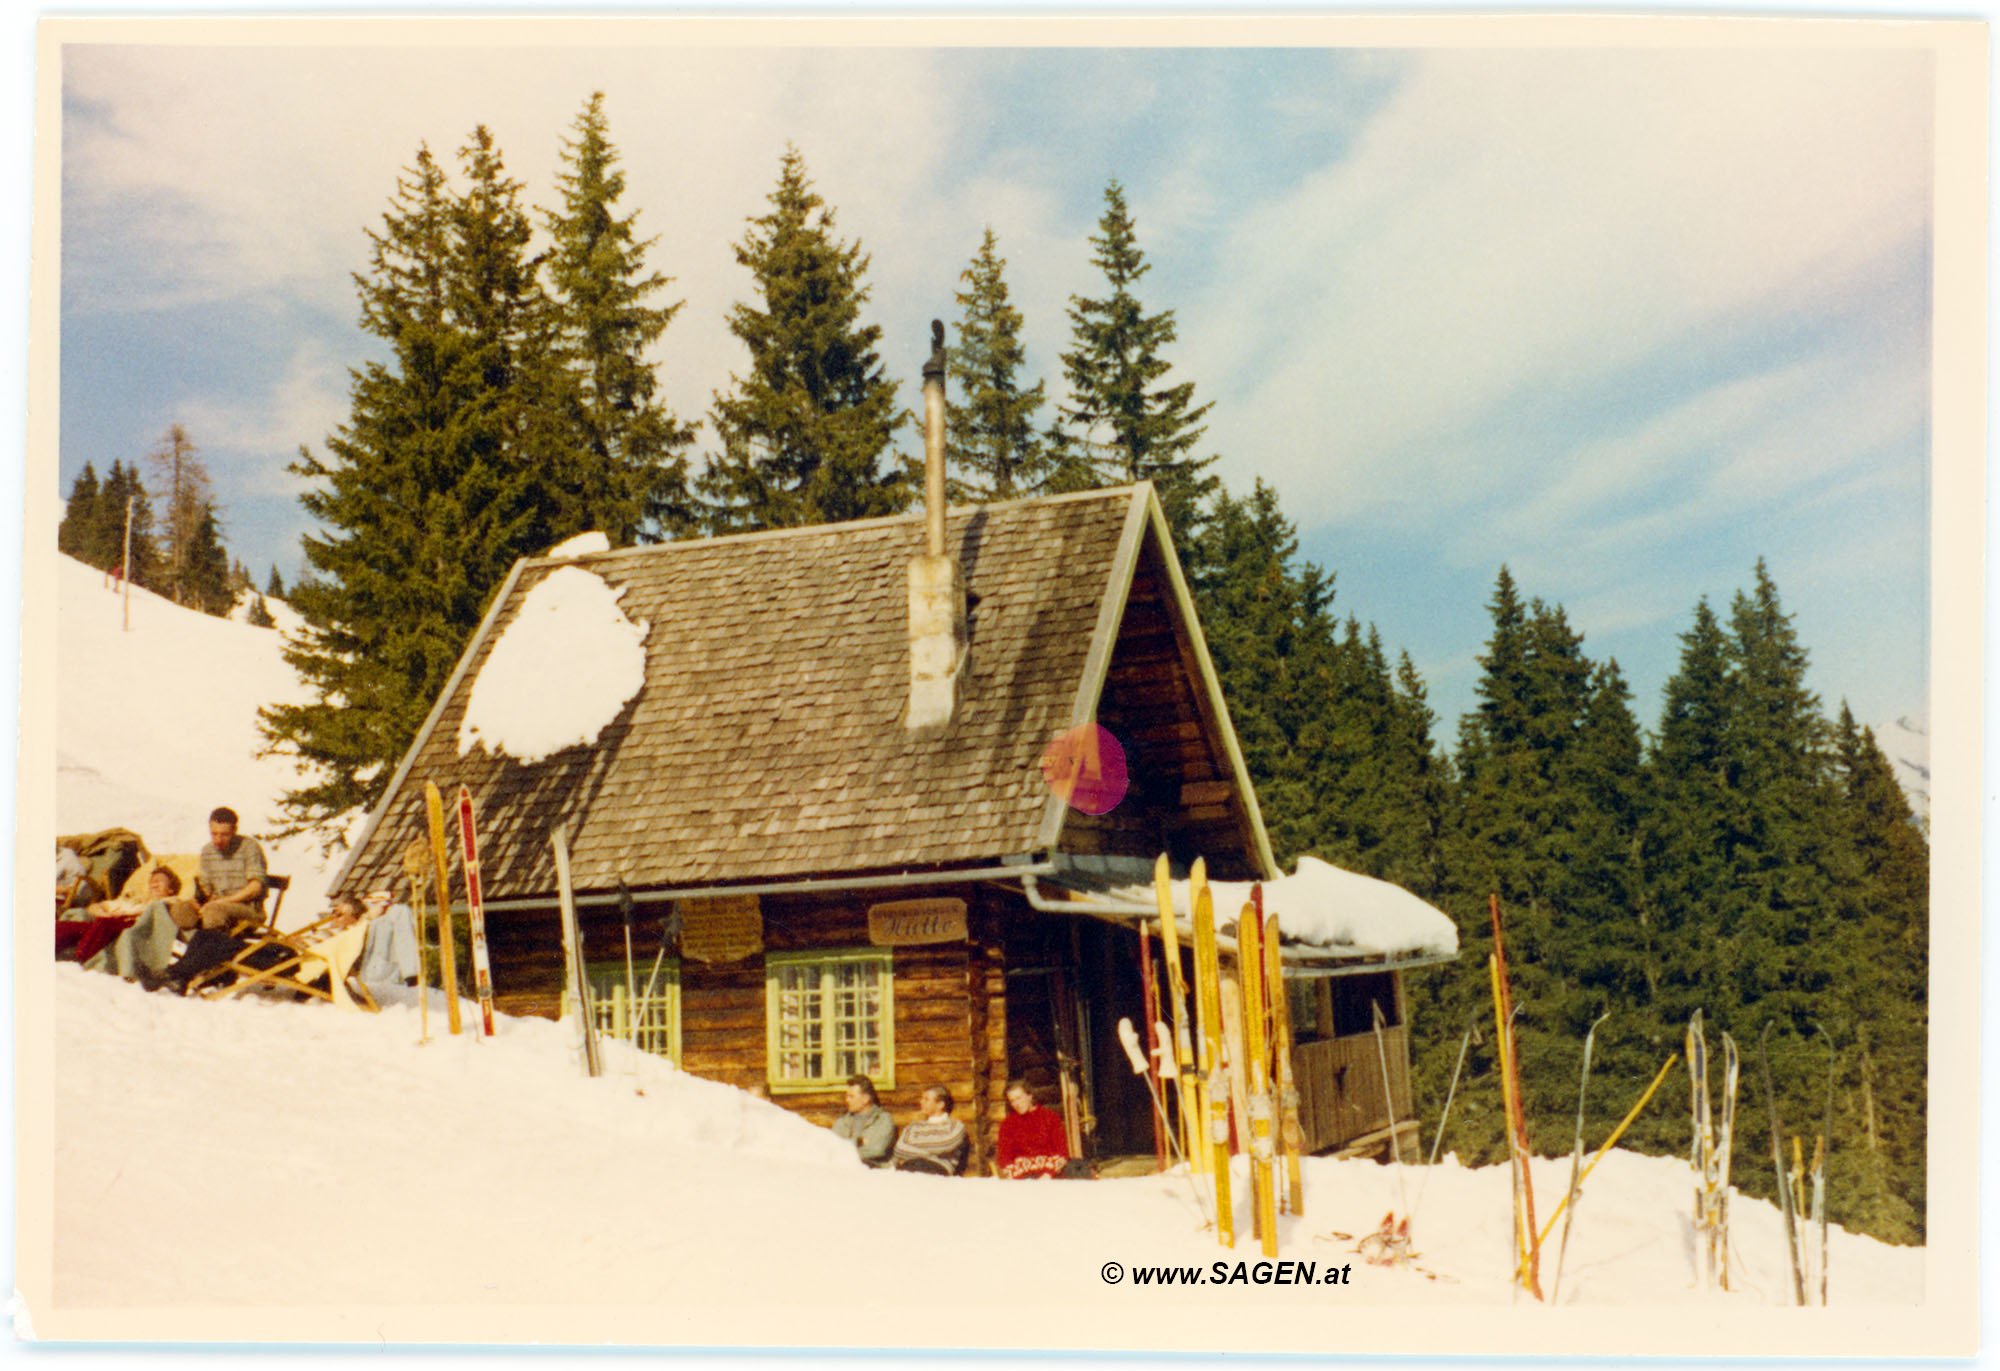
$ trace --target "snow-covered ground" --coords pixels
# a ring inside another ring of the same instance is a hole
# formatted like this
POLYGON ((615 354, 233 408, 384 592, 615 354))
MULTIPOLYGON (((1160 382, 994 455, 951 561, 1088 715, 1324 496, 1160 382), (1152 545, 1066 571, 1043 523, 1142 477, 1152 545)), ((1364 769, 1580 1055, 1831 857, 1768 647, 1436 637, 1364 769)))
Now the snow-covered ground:
MULTIPOLYGON (((1306 1325, 1297 1287, 1108 1288, 1103 1264, 1197 1266, 1258 1256, 1247 1235, 1226 1255, 1207 1229, 1203 1200, 1183 1175, 1047 1185, 871 1173, 827 1133, 773 1106, 614 1045, 604 1079, 584 1079, 563 1026, 501 1016, 496 1038, 448 1037, 435 999, 424 1044, 413 991, 372 1017, 316 1003, 216 1003, 171 999, 67 965, 53 969, 53 1276, 59 1306, 144 1312, 183 1305, 299 1309, 293 1336, 409 1342, 427 1310, 452 1310, 494 1340, 559 1338, 580 1343, 578 1310, 648 1311, 623 1341, 874 1346, 940 1339, 962 1347, 1113 1344, 1186 1348, 1266 1345, 1239 1330, 1268 1313, 1273 1328, 1315 1328, 1377 1308, 1409 1308, 1418 1347, 1428 1324, 1414 1306, 1509 1306, 1510 1205, 1506 1168, 1407 1168, 1307 1158, 1305 1214, 1279 1221, 1281 1257, 1352 1270, 1306 1325), (1389 1211, 1414 1212, 1414 1265, 1369 1267, 1356 1245, 1389 1211), (893 1311, 966 1316, 920 1338, 893 1311), (520 1310, 554 1310, 569 1321, 523 1321, 520 1310)), ((279 632, 198 616, 135 591, 130 635, 100 574, 66 561, 62 569, 59 832, 125 824, 165 851, 193 848, 212 804, 234 804, 253 835, 269 823, 290 765, 256 757, 255 706, 300 692, 278 653, 279 632)), ((1732 1208, 1737 1288, 1727 1295, 1698 1288, 1684 1162, 1614 1152, 1587 1183, 1560 1286, 1563 1306, 1684 1306, 1687 1328, 1787 1302, 1781 1218, 1770 1204, 1738 1197, 1732 1208)), ((1924 1300, 1925 1254, 1835 1230, 1830 1267, 1834 1306, 1907 1306, 1924 1300)), ((329 871, 309 842, 277 849, 298 882, 286 910, 315 910, 329 871)), ((1533 1181, 1545 1215, 1568 1180, 1568 1159, 1537 1161, 1533 1181)), ((1332 1334, 1275 1344, 1335 1352, 1356 1345, 1332 1334)), ((1248 1235, 1247 1187, 1238 1173, 1237 1228, 1248 1235)))

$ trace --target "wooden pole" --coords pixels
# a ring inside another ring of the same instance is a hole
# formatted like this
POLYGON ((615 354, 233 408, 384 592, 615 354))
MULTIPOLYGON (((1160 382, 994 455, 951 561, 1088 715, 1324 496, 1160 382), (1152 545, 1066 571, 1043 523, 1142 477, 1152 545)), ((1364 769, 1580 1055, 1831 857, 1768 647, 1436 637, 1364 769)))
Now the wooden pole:
POLYGON ((129 631, 129 617, 131 570, 131 545, 134 498, 128 494, 125 516, 125 522, 121 563, 121 588, 123 621, 122 630, 129 631))

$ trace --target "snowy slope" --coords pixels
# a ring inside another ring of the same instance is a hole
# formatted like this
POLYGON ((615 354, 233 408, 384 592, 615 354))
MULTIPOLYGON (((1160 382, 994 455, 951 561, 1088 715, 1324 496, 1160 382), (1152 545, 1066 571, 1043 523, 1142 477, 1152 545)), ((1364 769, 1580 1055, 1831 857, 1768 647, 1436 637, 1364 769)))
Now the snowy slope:
MULTIPOLYGON (((263 704, 307 699, 299 679, 281 657, 281 632, 193 612, 140 588, 130 591, 130 629, 124 629, 123 599, 103 573, 67 557, 58 557, 57 832, 68 834, 119 826, 136 830, 156 852, 195 852, 206 840, 206 815, 219 804, 239 811, 243 831, 262 840, 272 870, 293 876, 282 922, 292 926, 320 906, 330 866, 313 839, 274 843, 268 836, 279 817, 278 796, 299 783, 297 771, 283 759, 258 759, 257 711, 263 704)), ((279 623, 297 622, 288 606, 271 604, 279 623)))

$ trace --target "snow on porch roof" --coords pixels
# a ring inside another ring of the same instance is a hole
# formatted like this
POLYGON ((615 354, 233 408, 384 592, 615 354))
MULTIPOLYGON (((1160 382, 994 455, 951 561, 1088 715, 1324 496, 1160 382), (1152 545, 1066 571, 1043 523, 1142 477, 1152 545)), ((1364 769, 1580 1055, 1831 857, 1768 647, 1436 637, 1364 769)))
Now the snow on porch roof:
MULTIPOLYGON (((1305 962, 1335 960, 1406 966, 1449 961, 1458 954, 1458 932, 1449 915, 1397 885, 1332 865, 1312 856, 1301 856, 1295 873, 1262 883, 1265 911, 1276 914, 1288 959, 1305 962)), ((1106 912, 1157 914, 1157 898, 1151 881, 1131 880, 1123 863, 1090 872, 1077 866, 1051 879, 1089 898, 1079 902, 1079 913, 1094 903, 1106 912)), ((1252 882, 1209 882, 1218 930, 1231 928, 1250 899, 1252 882)), ((1191 934, 1192 898, 1189 881, 1170 882, 1177 922, 1191 934)))

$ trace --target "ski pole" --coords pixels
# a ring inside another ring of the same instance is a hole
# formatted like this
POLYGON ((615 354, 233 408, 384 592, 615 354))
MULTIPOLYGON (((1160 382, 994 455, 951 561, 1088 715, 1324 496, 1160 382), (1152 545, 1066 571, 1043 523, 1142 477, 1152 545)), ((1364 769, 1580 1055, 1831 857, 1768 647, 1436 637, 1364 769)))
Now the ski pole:
POLYGON ((1378 1001, 1371 999, 1370 1003, 1373 1027, 1384 1084, 1385 1102, 1389 1117, 1391 1146, 1395 1153, 1398 1189, 1403 1215, 1407 1219, 1410 1213, 1398 1122, 1396 1115, 1383 1035, 1384 1018, 1378 1001))
MULTIPOLYGON (((1828 1303, 1828 1217, 1823 1194, 1828 1174, 1822 1169, 1820 1177, 1821 1195, 1818 1199, 1819 1212, 1817 1216, 1820 1234, 1820 1291, 1822 1308, 1828 1303)), ((1827 1099, 1823 1140, 1829 1159, 1832 1142, 1834 1076, 1837 1053, 1832 1040, 1821 1025, 1814 1023, 1815 1033, 1826 1041, 1828 1053, 1827 1099)))
POLYGON ((1449 1116, 1455 1096, 1456 1089, 1478 1012, 1476 1008, 1469 1014, 1467 1024, 1442 1113, 1424 1175, 1420 1183, 1415 1209, 1420 1210, 1432 1171, 1435 1166, 1449 1116))
MULTIPOLYGON (((1583 1134, 1587 1086, 1595 1032, 1610 1014, 1609 1009, 1592 1023, 1587 1033, 1584 1050, 1570 1182, 1564 1203, 1568 1211, 1564 1218, 1562 1236, 1559 1246, 1557 1266, 1551 1288, 1550 1303, 1556 1303, 1559 1298, 1560 1283, 1580 1180, 1579 1170, 1584 1146, 1583 1134)), ((1555 1221, 1552 1213, 1551 1224, 1555 1221)))
MULTIPOLYGON (((1660 1086, 1660 1081, 1666 1080, 1666 1074, 1674 1068, 1674 1063, 1680 1060, 1680 1053, 1668 1053, 1664 1067, 1660 1067, 1660 1073, 1652 1078, 1652 1085, 1646 1086, 1646 1094, 1638 1096, 1638 1101, 1612 1131, 1612 1136, 1604 1138, 1604 1143, 1590 1159, 1590 1163, 1576 1179, 1576 1187, 1580 1190, 1592 1172, 1598 1170, 1598 1163, 1604 1160, 1604 1156, 1632 1124, 1632 1119, 1638 1118, 1638 1110, 1646 1108, 1646 1103, 1660 1086)), ((1548 1216, 1548 1227, 1542 1230, 1542 1241, 1546 1241, 1556 1226, 1556 1220, 1568 1206, 1568 1197, 1564 1197, 1564 1201, 1556 1206, 1556 1211, 1548 1216)))

